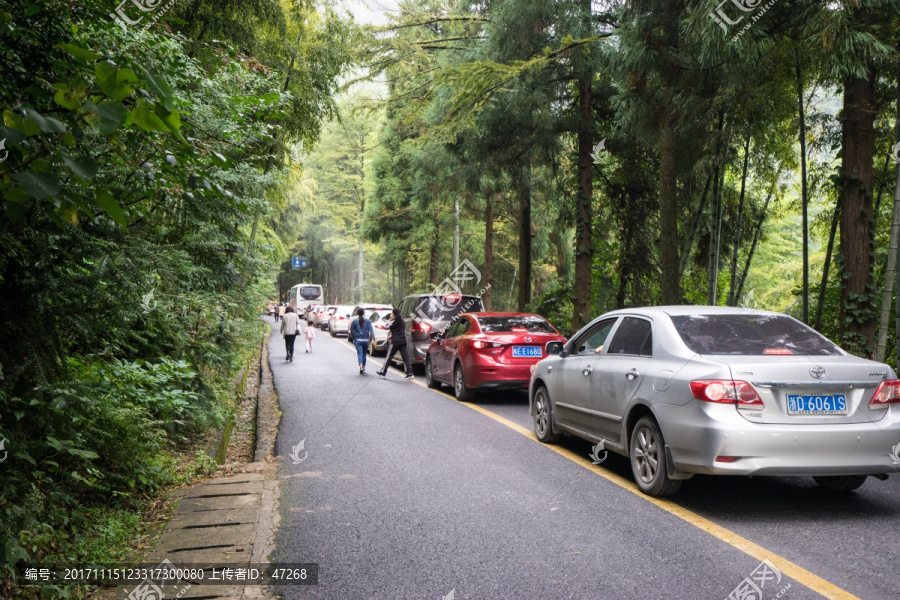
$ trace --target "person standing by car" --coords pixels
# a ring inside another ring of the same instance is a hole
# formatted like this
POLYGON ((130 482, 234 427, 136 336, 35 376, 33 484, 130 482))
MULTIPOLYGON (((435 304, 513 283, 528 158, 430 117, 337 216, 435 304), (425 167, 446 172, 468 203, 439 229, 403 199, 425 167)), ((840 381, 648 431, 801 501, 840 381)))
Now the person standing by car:
POLYGON ((359 373, 364 375, 369 343, 374 339, 374 330, 370 320, 364 316, 364 309, 360 307, 357 311, 358 318, 352 321, 349 332, 349 336, 357 351, 359 367, 359 373))
POLYGON ((396 307, 392 309, 392 317, 388 324, 390 334, 390 342, 384 365, 381 370, 376 373, 381 377, 385 377, 388 368, 395 353, 400 352, 405 368, 405 379, 414 379, 409 354, 407 347, 406 327, 405 322, 401 315, 400 309, 396 307))
POLYGON ((286 361, 292 361, 295 341, 299 328, 299 319, 292 306, 283 307, 285 311, 281 319, 281 324, 280 331, 284 338, 286 350, 286 361))

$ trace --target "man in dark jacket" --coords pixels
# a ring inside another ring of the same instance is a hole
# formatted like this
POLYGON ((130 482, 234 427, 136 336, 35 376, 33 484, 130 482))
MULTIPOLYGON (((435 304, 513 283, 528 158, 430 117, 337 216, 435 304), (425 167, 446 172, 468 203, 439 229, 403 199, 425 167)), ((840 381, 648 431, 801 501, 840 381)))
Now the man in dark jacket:
POLYGON ((406 372, 405 379, 414 379, 411 364, 407 347, 407 341, 405 327, 405 322, 400 313, 399 307, 392 310, 392 318, 388 325, 390 333, 390 343, 385 362, 382 370, 376 373, 381 377, 385 377, 387 370, 394 355, 399 352, 404 363, 406 372))

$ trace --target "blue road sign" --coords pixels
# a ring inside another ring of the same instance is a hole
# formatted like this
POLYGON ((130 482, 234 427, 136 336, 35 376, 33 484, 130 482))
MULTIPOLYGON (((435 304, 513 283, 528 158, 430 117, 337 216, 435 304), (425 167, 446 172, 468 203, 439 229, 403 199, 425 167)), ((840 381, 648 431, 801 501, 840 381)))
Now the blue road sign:
POLYGON ((308 268, 308 261, 306 257, 292 257, 291 261, 292 263, 292 268, 297 269, 303 269, 308 268))

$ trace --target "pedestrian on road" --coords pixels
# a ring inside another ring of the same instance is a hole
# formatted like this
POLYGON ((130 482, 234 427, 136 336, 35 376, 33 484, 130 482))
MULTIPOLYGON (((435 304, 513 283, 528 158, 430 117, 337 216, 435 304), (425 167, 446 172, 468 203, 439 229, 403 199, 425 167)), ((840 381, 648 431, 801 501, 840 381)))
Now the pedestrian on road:
POLYGON ((299 319, 292 306, 282 307, 285 311, 281 319, 281 324, 280 331, 284 338, 286 350, 286 361, 292 361, 293 357, 294 345, 296 337, 299 332, 299 319))
POLYGON ((303 330, 306 342, 306 353, 312 353, 313 349, 313 340, 316 335, 314 327, 307 322, 306 326, 303 330))
POLYGON ((280 303, 278 310, 278 316, 276 319, 276 321, 283 318, 286 313, 286 308, 287 308, 284 303, 280 303))
POLYGON ((377 373, 380 377, 385 377, 388 368, 395 353, 400 352, 405 368, 405 379, 414 379, 407 346, 407 341, 405 327, 405 322, 401 315, 399 308, 394 307, 392 311, 392 317, 388 324, 390 338, 390 342, 384 365, 381 370, 377 373))
POLYGON ((369 343, 374 339, 374 330, 371 321, 364 316, 364 309, 360 307, 357 311, 358 318, 351 322, 349 335, 357 351, 359 367, 359 373, 364 375, 369 343))

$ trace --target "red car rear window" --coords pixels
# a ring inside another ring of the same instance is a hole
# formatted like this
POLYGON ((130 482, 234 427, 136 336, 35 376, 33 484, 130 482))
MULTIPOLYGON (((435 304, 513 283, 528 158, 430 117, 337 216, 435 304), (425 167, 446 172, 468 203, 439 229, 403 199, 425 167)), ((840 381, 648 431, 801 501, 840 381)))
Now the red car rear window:
POLYGON ((493 317, 479 317, 478 321, 483 332, 488 333, 510 332, 515 333, 514 329, 532 333, 546 333, 553 334, 557 333, 553 327, 544 319, 537 317, 530 317, 512 316, 508 317, 497 316, 493 317))

